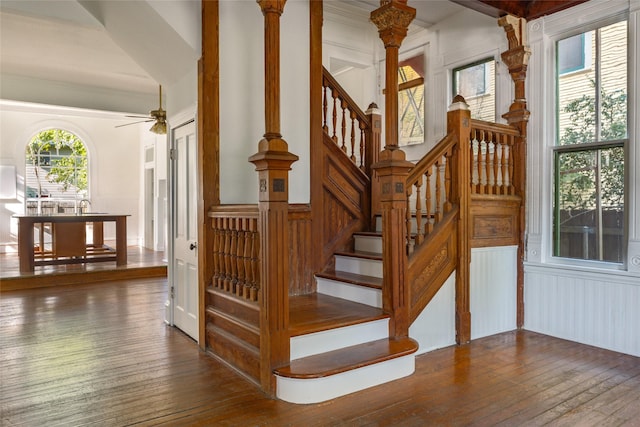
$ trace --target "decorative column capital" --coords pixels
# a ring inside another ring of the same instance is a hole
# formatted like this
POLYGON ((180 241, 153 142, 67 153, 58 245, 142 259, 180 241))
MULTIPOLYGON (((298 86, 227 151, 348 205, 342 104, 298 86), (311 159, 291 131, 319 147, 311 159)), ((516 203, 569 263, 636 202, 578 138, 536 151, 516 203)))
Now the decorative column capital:
POLYGON ((283 13, 286 0, 256 0, 262 11, 265 16, 268 13, 275 13, 279 15, 279 17, 283 13))
POLYGON ((409 25, 414 18, 416 13, 415 9, 407 5, 406 1, 392 0, 381 0, 381 7, 371 12, 370 19, 377 27, 381 38, 386 48, 391 47, 399 48, 402 41, 406 36, 409 25))

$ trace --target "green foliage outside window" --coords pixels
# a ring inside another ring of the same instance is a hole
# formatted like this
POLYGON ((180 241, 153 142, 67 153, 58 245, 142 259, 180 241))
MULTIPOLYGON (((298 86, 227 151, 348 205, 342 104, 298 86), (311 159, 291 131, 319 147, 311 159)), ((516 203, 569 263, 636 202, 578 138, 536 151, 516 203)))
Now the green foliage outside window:
POLYGON ((76 194, 86 194, 88 186, 88 168, 87 151, 83 142, 75 134, 59 129, 49 129, 41 132, 32 138, 26 149, 27 167, 33 168, 37 183, 27 183, 27 187, 31 184, 37 184, 36 198, 44 195, 43 188, 44 180, 52 184, 58 184, 62 194, 72 189, 74 198, 76 194))

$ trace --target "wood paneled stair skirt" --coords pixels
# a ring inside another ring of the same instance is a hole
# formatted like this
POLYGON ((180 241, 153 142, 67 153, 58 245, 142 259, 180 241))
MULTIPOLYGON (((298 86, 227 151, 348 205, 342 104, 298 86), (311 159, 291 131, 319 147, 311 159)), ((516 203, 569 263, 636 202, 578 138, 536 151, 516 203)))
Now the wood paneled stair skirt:
POLYGON ((382 270, 381 235, 375 233, 356 233, 354 237, 355 251, 335 253, 335 266, 316 275, 318 293, 290 297, 290 365, 275 370, 277 397, 288 402, 303 404, 321 402, 411 375, 415 368, 415 354, 418 348, 417 342, 410 338, 396 339, 389 337, 389 315, 382 311, 382 270))

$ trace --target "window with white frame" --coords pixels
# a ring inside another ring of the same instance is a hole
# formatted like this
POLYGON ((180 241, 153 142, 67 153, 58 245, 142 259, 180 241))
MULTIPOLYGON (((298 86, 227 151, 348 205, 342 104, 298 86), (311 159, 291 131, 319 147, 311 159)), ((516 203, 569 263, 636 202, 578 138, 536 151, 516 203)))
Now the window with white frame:
POLYGON ((496 62, 493 57, 479 61, 453 69, 452 74, 453 92, 453 96, 460 94, 464 97, 470 108, 472 118, 491 122, 495 121, 495 104, 496 100, 495 93, 495 69, 496 62))
POLYGON ((622 263, 625 255, 626 233, 625 199, 626 187, 625 173, 626 166, 625 147, 628 142, 627 99, 627 56, 628 42, 627 20, 556 41, 556 144, 554 148, 553 252, 555 257, 622 263), (584 40, 590 41, 589 57, 581 64, 578 58, 585 52, 584 40), (585 63, 591 66, 582 73, 569 73, 581 67, 585 69, 585 63))
POLYGON ((88 199, 88 163, 87 150, 83 141, 77 135, 62 129, 49 129, 40 132, 31 139, 25 150, 25 211, 32 214, 49 213, 77 212, 83 199, 88 199))
POLYGON ((424 55, 422 53, 399 62, 398 77, 399 88, 398 99, 399 129, 399 145, 407 145, 423 143, 425 136, 425 87, 424 82, 425 70, 425 62, 424 55))

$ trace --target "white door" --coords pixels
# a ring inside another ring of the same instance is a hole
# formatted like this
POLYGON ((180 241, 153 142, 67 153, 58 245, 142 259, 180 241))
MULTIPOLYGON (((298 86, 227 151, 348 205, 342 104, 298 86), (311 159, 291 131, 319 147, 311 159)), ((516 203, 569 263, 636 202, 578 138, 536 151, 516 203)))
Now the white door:
POLYGON ((194 121, 176 128, 172 132, 172 151, 173 207, 173 256, 172 293, 173 321, 174 325, 198 341, 198 276, 197 231, 197 156, 196 127, 194 121))

